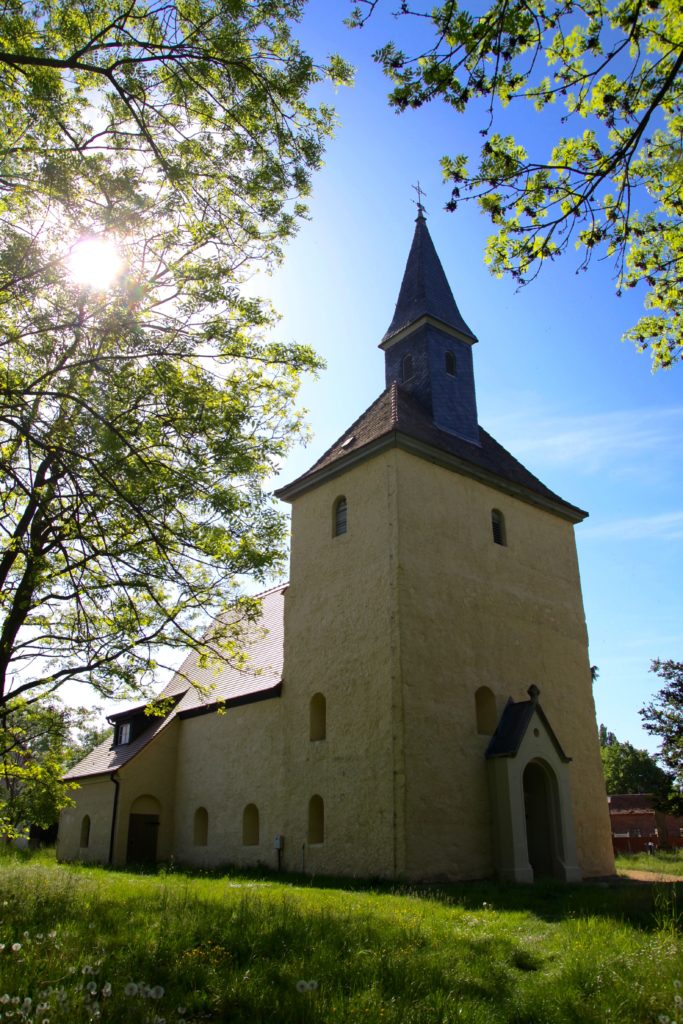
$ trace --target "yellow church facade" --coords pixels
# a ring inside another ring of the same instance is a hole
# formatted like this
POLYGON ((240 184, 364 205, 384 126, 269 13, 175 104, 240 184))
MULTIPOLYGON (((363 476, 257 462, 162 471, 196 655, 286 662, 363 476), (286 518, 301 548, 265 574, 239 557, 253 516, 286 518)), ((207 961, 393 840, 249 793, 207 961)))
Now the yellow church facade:
POLYGON ((475 337, 460 315, 420 210, 392 325, 385 336, 386 388, 380 396, 306 474, 277 492, 292 507, 290 583, 263 594, 261 622, 246 635, 247 669, 201 669, 192 654, 164 692, 175 704, 164 719, 148 719, 140 707, 112 716, 115 736, 69 772, 79 787, 59 826, 58 856, 118 865, 153 860, 208 866, 262 866, 318 874, 424 880, 498 877, 525 883, 546 875, 570 881, 613 872, 612 847, 597 733, 574 529, 586 514, 552 493, 478 425, 472 354, 475 337), (201 692, 189 685, 192 679, 212 689, 201 692))

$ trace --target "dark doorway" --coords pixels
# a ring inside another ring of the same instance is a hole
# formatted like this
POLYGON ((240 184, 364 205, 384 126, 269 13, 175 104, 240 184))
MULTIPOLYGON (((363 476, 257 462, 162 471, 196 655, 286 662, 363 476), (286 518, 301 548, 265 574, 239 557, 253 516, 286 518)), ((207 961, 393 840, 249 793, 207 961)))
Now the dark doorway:
POLYGON ((157 857, 157 840, 159 825, 159 814, 150 814, 130 813, 129 818, 127 853, 127 864, 155 864, 157 857))
POLYGON ((555 874, 556 848, 555 837, 557 817, 551 776, 549 770, 537 762, 530 762, 524 770, 523 781, 528 856, 535 878, 550 877, 555 874))

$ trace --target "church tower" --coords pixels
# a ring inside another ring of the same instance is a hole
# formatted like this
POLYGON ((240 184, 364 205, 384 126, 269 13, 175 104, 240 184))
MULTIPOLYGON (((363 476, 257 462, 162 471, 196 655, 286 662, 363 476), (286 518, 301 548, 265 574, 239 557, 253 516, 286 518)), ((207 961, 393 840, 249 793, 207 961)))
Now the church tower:
POLYGON ((292 505, 291 574, 286 596, 283 701, 285 834, 303 837, 299 867, 307 871, 424 879, 498 876, 525 882, 546 874, 568 880, 612 872, 613 860, 588 661, 587 639, 573 529, 587 514, 551 491, 478 425, 472 354, 477 340, 460 313, 428 231, 421 205, 393 319, 380 344, 385 353, 386 389, 309 471, 277 493, 292 505))

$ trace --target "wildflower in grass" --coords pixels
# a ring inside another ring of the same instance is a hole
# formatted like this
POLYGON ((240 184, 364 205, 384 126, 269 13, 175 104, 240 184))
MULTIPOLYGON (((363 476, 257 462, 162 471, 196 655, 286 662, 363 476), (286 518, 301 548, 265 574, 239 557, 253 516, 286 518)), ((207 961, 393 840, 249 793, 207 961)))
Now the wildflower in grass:
POLYGON ((298 992, 302 993, 308 991, 308 983, 304 980, 299 980, 296 984, 296 988, 298 992))
POLYGON ((5 947, 5 945, 4 943, 0 943, 0 952, 4 951, 5 947))
POLYGON ((93 967, 89 965, 84 965, 82 969, 82 974, 85 975, 90 975, 94 973, 93 967))
POLYGON ((89 994, 94 995, 98 992, 98 985, 94 982, 89 982, 86 986, 86 990, 89 994))
POLYGON ((2 1004, 6 1004, 10 1002, 10 998, 9 994, 5 993, 0 998, 0 1003, 2 1004))
POLYGON ((48 938, 52 939, 56 938, 57 933, 55 930, 51 930, 48 934, 48 938))
POLYGON ((32 997, 25 997, 22 1004, 22 1009, 26 1012, 30 1011, 32 1004, 32 997))
POLYGON ((14 942, 11 947, 12 951, 15 952, 19 952, 22 948, 22 944, 18 942, 14 942))
POLYGON ((106 982, 103 986, 102 991, 102 996, 106 998, 111 996, 112 992, 112 987, 110 982, 106 982))
POLYGON ((157 1000, 163 997, 164 993, 164 987, 157 985, 150 990, 149 994, 153 999, 157 1000))
POLYGON ((129 982, 124 989, 124 994, 131 997, 138 994, 138 985, 133 982, 129 982))

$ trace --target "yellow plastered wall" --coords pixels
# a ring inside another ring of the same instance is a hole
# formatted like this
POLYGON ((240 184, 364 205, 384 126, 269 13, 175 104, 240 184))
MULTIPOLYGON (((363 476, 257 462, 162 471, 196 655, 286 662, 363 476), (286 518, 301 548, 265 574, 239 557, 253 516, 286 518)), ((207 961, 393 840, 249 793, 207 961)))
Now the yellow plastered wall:
POLYGON ((399 580, 406 791, 406 873, 411 877, 478 877, 492 873, 491 812, 483 758, 488 738, 477 734, 474 695, 479 686, 486 685, 495 693, 499 714, 509 696, 522 701, 531 682, 540 688, 542 705, 566 753, 573 759, 570 770, 579 863, 584 875, 606 874, 614 870, 587 651, 587 639, 572 523, 482 483, 404 452, 395 451, 399 547, 399 580), (505 517, 507 546, 492 542, 491 509, 499 509, 505 517))
POLYGON ((157 844, 157 861, 168 861, 174 851, 174 836, 175 786, 179 722, 176 718, 161 730, 150 745, 146 747, 118 772, 120 784, 113 863, 116 867, 126 863, 129 815, 134 802, 143 797, 150 797, 159 804, 159 826, 157 844))
POLYGON ((75 801, 75 805, 66 808, 61 812, 56 852, 58 859, 67 861, 78 860, 96 863, 108 863, 109 855, 115 787, 108 775, 84 779, 79 784, 78 789, 71 792, 71 798, 75 801), (85 849, 80 845, 82 821, 87 814, 90 818, 89 845, 85 849))
POLYGON ((293 504, 290 584, 285 597, 285 647, 283 707, 286 819, 284 824, 286 867, 296 870, 366 876, 392 876, 402 871, 400 836, 395 830, 397 807, 396 793, 401 785, 401 738, 394 729, 398 668, 396 604, 396 514, 393 458, 379 457, 362 463, 297 498, 293 504), (325 828, 323 844, 308 843, 308 813, 310 798, 317 794, 324 802, 325 828), (310 740, 310 700, 318 692, 326 698, 326 739, 310 740), (346 535, 333 536, 334 506, 340 496, 347 497, 348 527, 346 535))
POLYGON ((282 709, 280 697, 229 709, 220 715, 215 713, 183 719, 180 723, 176 788, 175 855, 181 862, 210 866, 226 864, 277 867, 277 856, 273 841, 275 834, 283 831, 282 774, 282 709), (258 810, 259 840, 257 844, 243 845, 243 813, 248 804, 254 804, 258 810), (204 846, 195 844, 194 819, 198 807, 204 807, 208 816, 207 842, 204 846))

